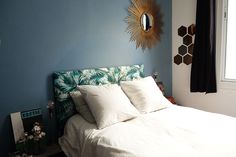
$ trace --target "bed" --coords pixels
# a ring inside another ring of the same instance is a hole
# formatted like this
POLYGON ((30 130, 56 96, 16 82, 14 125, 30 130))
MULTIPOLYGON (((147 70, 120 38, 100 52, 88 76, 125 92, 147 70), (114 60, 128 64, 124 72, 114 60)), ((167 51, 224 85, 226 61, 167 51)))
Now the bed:
MULTIPOLYGON (((174 105, 162 97, 162 103, 166 106, 150 112, 139 114, 133 118, 120 121, 111 125, 105 126, 101 124, 101 129, 96 122, 86 120, 82 115, 76 112, 76 108, 72 99, 70 93, 76 91, 79 85, 83 86, 90 85, 95 85, 102 86, 108 84, 118 84, 122 86, 123 81, 133 82, 133 80, 144 79, 143 65, 134 65, 130 66, 125 66, 106 68, 100 68, 58 72, 54 73, 54 82, 55 98, 57 102, 56 106, 58 126, 59 130, 63 130, 62 135, 59 139, 59 143, 65 153, 69 157, 159 157, 236 157, 236 120, 235 118, 219 114, 207 112, 191 108, 174 105)), ((129 100, 133 103, 132 99, 129 100)))

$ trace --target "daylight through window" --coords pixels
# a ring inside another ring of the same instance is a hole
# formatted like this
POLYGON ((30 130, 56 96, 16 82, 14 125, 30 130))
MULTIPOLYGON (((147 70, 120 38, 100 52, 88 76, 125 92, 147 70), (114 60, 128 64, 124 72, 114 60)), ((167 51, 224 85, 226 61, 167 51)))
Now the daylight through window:
POLYGON ((228 0, 228 5, 226 5, 224 15, 226 28, 225 35, 226 35, 225 40, 226 38, 225 47, 225 68, 224 77, 225 79, 236 80, 236 38, 236 22, 235 18, 236 14, 236 0, 228 0))

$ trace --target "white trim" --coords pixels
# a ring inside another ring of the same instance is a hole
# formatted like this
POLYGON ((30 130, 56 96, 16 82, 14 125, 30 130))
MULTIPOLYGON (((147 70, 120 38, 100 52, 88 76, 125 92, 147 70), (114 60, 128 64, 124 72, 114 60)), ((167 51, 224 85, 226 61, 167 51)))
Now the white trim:
POLYGON ((236 79, 229 79, 225 78, 226 58, 226 49, 227 35, 226 37, 227 31, 227 13, 228 5, 227 7, 228 1, 229 0, 217 0, 217 32, 220 32, 218 33, 217 34, 217 49, 219 65, 218 70, 217 70, 219 78, 218 81, 218 86, 219 88, 234 89, 236 90, 236 79))
POLYGON ((228 0, 222 0, 221 9, 220 7, 218 14, 219 12, 217 19, 220 15, 220 20, 219 19, 221 25, 221 30, 220 28, 221 36, 221 65, 220 80, 221 82, 223 81, 224 83, 225 79, 225 71, 226 63, 225 65, 226 59, 226 46, 227 40, 226 36, 227 32, 227 4, 228 0), (225 16, 226 14, 226 18, 225 16))

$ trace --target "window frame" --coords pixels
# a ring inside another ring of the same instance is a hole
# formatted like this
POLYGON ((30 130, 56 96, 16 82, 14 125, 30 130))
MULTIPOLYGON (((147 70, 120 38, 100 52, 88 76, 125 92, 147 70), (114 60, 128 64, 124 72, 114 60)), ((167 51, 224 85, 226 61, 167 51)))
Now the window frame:
POLYGON ((219 84, 218 84, 220 88, 224 88, 235 89, 236 91, 236 79, 229 79, 225 77, 226 59, 226 55, 227 33, 227 27, 228 11, 228 0, 217 0, 217 31, 219 34, 217 33, 217 46, 218 44, 217 50, 221 51, 216 53, 220 54, 219 55, 218 59, 220 63, 219 71, 219 84))

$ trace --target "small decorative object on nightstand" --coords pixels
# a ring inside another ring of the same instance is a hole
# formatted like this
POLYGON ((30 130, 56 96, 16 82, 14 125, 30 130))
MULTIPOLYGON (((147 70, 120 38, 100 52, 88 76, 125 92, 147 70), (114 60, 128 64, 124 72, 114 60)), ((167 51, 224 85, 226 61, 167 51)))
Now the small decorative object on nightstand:
POLYGON ((164 85, 162 81, 158 81, 158 72, 154 72, 152 75, 153 78, 160 90, 162 91, 163 95, 165 95, 164 89, 164 85))
POLYGON ((31 133, 25 132, 23 137, 18 141, 16 143, 16 149, 19 153, 16 154, 21 154, 21 156, 25 156, 27 157, 33 154, 38 154, 42 153, 45 149, 46 145, 46 133, 42 131, 42 127, 39 122, 35 122, 31 131, 31 133))
POLYGON ((152 76, 156 83, 157 81, 158 83, 158 79, 157 75, 158 77, 158 72, 154 72, 152 76))
POLYGON ((173 104, 177 104, 176 103, 175 99, 171 96, 167 96, 166 98, 173 104))
POLYGON ((157 85, 162 92, 165 97, 173 104, 177 104, 176 103, 175 99, 171 96, 165 96, 165 90, 164 85, 162 81, 158 81, 157 75, 159 74, 156 72, 155 72, 153 73, 153 77, 157 85))
POLYGON ((156 82, 157 85, 163 94, 164 95, 165 95, 165 91, 163 82, 159 81, 161 82, 156 82))
POLYGON ((50 100, 49 99, 47 106, 47 107, 49 114, 50 120, 53 116, 53 112, 55 103, 54 105, 54 101, 50 100))
POLYGON ((172 104, 176 104, 176 102, 174 98, 175 97, 169 96, 165 96, 165 92, 164 85, 162 82, 157 82, 158 87, 159 87, 163 94, 172 104))

